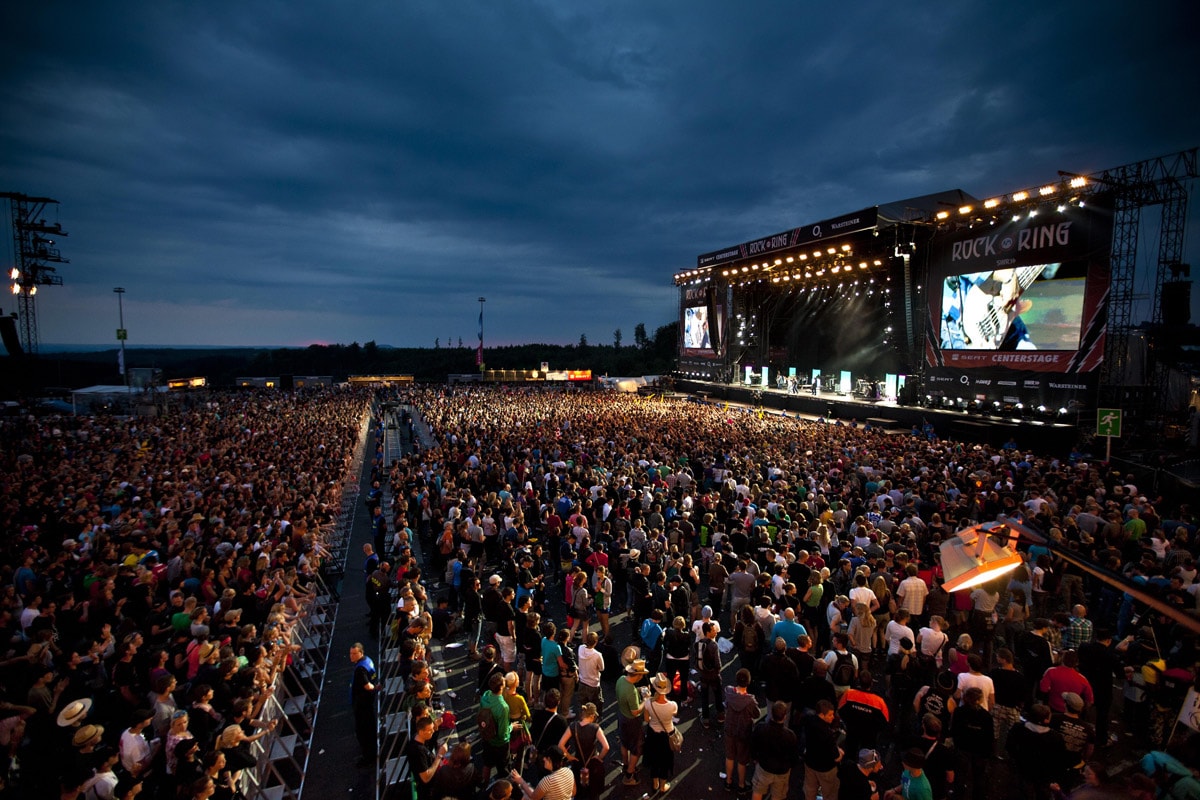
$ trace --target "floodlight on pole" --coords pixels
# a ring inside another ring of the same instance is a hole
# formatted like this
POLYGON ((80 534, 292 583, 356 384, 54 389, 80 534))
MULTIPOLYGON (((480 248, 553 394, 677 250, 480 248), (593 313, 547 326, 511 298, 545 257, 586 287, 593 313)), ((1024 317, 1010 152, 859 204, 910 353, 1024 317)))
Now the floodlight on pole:
POLYGON ((1194 632, 1200 633, 1200 619, 1168 603, 1129 580, 1096 565, 1060 543, 1049 538, 1020 519, 1001 516, 995 521, 970 527, 941 543, 939 549, 944 577, 944 588, 948 591, 968 589, 1015 570, 1024 561, 1016 546, 1019 539, 1045 547, 1055 556, 1150 608, 1155 612, 1194 632))

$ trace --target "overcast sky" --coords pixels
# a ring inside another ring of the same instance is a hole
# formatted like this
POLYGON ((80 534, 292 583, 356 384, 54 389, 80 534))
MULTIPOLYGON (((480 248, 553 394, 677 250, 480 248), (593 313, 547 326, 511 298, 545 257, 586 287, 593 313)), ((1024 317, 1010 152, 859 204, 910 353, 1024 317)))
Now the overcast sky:
MULTIPOLYGON (((981 198, 1053 180, 1059 170, 1087 172, 1200 145, 1199 29, 1195 2, 835 3, 628 2, 202 2, 4 3, 0 11, 0 189, 59 199, 65 284, 38 294, 43 343, 112 343, 118 316, 113 287, 123 286, 129 344, 299 345, 354 341, 405 346, 476 340, 480 295, 485 296, 485 343, 611 341, 617 327, 628 344, 639 321, 652 331, 678 314, 673 272, 694 266, 696 254, 868 206, 957 187, 981 198)), ((1187 257, 1199 264, 1193 224, 1187 257)))

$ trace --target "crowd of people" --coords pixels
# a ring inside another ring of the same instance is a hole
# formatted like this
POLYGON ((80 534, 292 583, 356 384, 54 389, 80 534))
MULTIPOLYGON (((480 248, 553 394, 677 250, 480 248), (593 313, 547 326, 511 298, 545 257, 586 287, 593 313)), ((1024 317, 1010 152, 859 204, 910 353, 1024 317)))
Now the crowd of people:
POLYGON ((190 407, 159 418, 13 416, 0 420, 0 610, 4 652, 0 657, 0 795, 5 798, 229 798, 240 796, 244 777, 278 722, 261 715, 295 650, 293 632, 315 592, 328 537, 340 516, 344 491, 370 408, 369 391, 312 390, 288 394, 272 392, 213 393, 190 407))
MULTIPOLYGON (((1123 475, 1087 460, 940 440, 930 426, 911 437, 708 405, 607 393, 431 386, 395 396, 427 421, 433 445, 388 464, 377 459, 369 493, 373 542, 363 573, 381 603, 371 630, 400 639, 413 734, 405 750, 421 798, 558 798, 672 789, 684 737, 719 737, 721 758, 703 762, 731 792, 781 799, 798 782, 806 799, 994 797, 1009 791, 1040 797, 1195 797, 1195 737, 1175 716, 1196 679, 1195 630, 1062 559, 1064 552, 1101 566, 1194 617, 1198 603, 1195 520, 1187 505, 1166 506, 1123 475), (1022 545, 1025 563, 994 583, 951 594, 943 590, 937 544, 962 528, 1003 515, 1021 515, 1055 546, 1022 545), (478 698, 474 735, 443 748, 449 718, 439 710, 424 642, 461 636, 478 667, 478 698), (1146 760, 1135 775, 1110 775, 1104 756, 1116 742, 1146 760), (619 764, 618 788, 604 785, 612 764, 619 764)), ((272 733, 260 710, 289 656, 292 628, 303 615, 373 396, 363 390, 225 394, 160 419, 14 417, 0 421, 0 617, 7 647, 0 665, 0 797, 236 797, 239 773, 253 767, 254 740, 272 733)), ((375 688, 360 645, 352 651, 360 695, 375 688)), ((367 725, 359 742, 369 756, 375 731, 367 725)))
MULTIPOLYGON (((615 754, 622 786, 669 792, 686 719, 696 719, 687 736, 720 735, 724 758, 697 767, 716 770, 728 790, 758 797, 786 798, 793 771, 802 768, 804 797, 845 798, 1047 797, 1194 797, 1199 790, 1192 728, 1172 724, 1196 676, 1195 624, 1144 607, 1130 595, 1072 564, 1076 557, 1096 564, 1197 618, 1196 526, 1189 507, 1147 497, 1130 477, 1082 459, 941 440, 929 425, 913 437, 682 401, 603 393, 443 387, 413 390, 400 398, 424 415, 434 445, 389 467, 396 527, 427 542, 428 580, 441 586, 442 632, 460 624, 472 657, 479 660, 479 770, 470 786, 453 789, 434 780, 446 770, 415 774, 421 797, 597 797, 604 789, 604 755, 615 754), (1011 573, 967 592, 945 592, 937 545, 958 530, 1000 516, 1019 516, 1053 545, 1021 544, 1024 562, 1011 573), (1103 756, 1117 745, 1147 756, 1146 771, 1111 775, 1103 756), (626 631, 637 649, 617 648, 626 631)), ((410 745, 410 762, 433 763, 433 738, 410 745)))

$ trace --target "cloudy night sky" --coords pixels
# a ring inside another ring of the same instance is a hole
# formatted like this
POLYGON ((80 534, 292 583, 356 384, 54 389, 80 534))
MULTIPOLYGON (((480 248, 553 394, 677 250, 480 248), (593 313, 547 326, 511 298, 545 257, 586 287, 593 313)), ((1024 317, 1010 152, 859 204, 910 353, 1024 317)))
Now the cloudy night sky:
MULTIPOLYGON (((436 338, 474 345, 482 294, 487 344, 611 342, 616 328, 630 344, 639 321, 652 331, 678 314, 673 272, 694 266, 697 254, 865 207, 948 189, 985 197, 1055 180, 1058 170, 1086 173, 1200 145, 1198 6, 1191 2, 837 4, 692 2, 209 2, 5 3, 0 15, 0 189, 59 199, 64 283, 37 296, 42 343, 112 344, 121 285, 130 345, 300 345, 354 341, 431 348, 436 338)), ((1143 239, 1143 260, 1157 247, 1157 212, 1143 239)), ((1197 226, 1192 224, 1186 257, 1199 264, 1197 226)))

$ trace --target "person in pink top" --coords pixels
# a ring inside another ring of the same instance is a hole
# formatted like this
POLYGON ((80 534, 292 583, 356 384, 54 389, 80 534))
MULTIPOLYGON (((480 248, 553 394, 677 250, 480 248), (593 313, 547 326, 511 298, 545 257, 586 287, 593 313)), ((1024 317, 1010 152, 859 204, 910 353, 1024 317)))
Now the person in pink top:
POLYGON ((1094 704, 1094 694, 1090 683, 1078 670, 1078 656, 1075 650, 1067 650, 1062 653, 1062 664, 1047 669, 1039 684, 1039 690, 1047 696, 1047 703, 1055 713, 1064 713, 1066 708, 1064 693, 1074 693, 1082 697, 1088 706, 1094 704))

